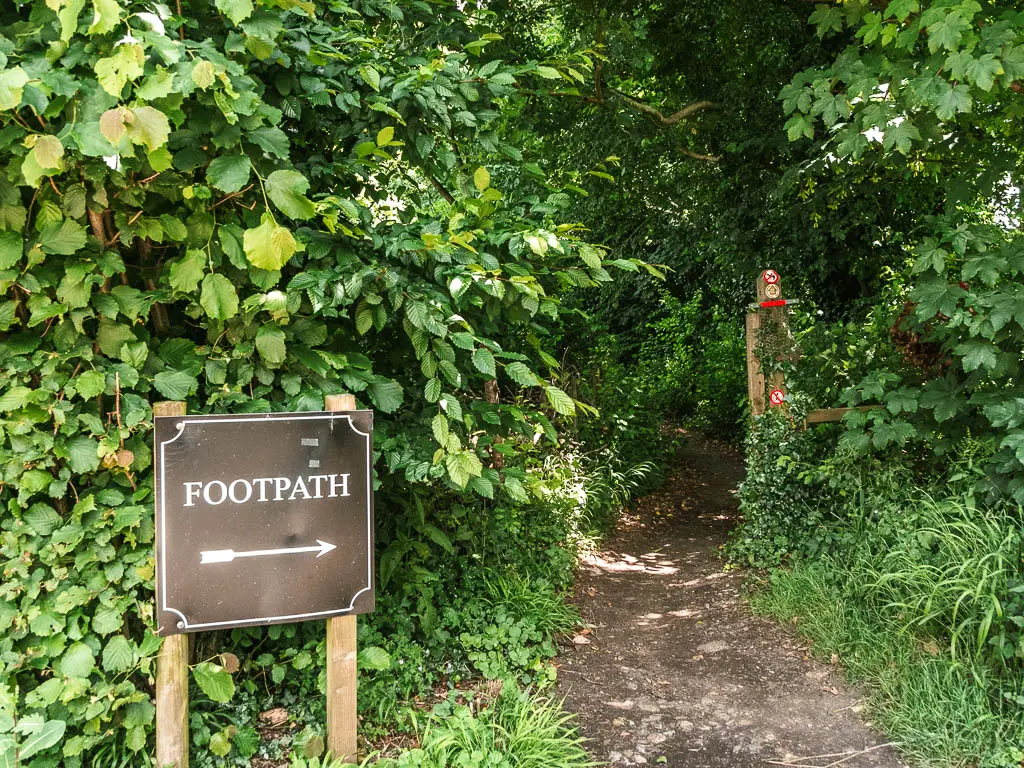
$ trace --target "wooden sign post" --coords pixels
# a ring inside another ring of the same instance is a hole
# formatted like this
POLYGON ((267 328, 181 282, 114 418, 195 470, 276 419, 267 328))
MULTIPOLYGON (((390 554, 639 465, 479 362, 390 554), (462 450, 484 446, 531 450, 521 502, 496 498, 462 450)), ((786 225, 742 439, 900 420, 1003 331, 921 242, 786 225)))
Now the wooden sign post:
POLYGON ((751 414, 756 417, 763 414, 767 407, 778 407, 783 405, 786 391, 784 377, 782 371, 771 371, 766 379, 756 352, 757 339, 762 328, 772 324, 784 332, 789 332, 785 306, 794 302, 783 299, 780 276, 773 270, 767 269, 758 276, 756 283, 757 303, 746 316, 746 347, 748 382, 748 394, 751 405, 751 414))
MULTIPOLYGON (((326 636, 327 736, 327 748, 332 755, 349 763, 357 763, 357 619, 356 614, 327 618, 326 636)), ((356 406, 354 394, 329 395, 325 399, 325 410, 330 412, 355 410, 356 406)))
POLYGON ((186 415, 185 403, 154 404, 154 451, 156 534, 156 633, 164 638, 157 671, 157 765, 161 768, 188 768, 188 642, 184 633, 315 620, 327 621, 327 745, 335 757, 354 763, 357 759, 357 680, 356 615, 374 609, 372 411, 356 410, 353 395, 328 396, 325 412, 186 415))
MULTIPOLYGON (((155 706, 156 752, 156 768, 189 768, 189 712, 188 697, 189 679, 188 656, 188 638, 183 633, 164 637, 157 661, 155 706)), ((183 417, 186 413, 186 402, 166 401, 154 404, 153 409, 154 416, 183 417)))

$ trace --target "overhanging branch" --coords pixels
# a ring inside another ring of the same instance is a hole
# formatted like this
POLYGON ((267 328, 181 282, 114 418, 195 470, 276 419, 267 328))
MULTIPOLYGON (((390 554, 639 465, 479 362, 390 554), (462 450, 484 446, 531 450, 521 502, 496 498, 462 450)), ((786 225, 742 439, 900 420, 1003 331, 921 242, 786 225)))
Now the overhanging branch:
POLYGON ((675 125, 689 118, 697 113, 718 107, 717 103, 706 100, 694 102, 667 116, 657 109, 621 91, 605 84, 606 91, 612 94, 632 108, 647 115, 661 124, 668 126, 675 125))

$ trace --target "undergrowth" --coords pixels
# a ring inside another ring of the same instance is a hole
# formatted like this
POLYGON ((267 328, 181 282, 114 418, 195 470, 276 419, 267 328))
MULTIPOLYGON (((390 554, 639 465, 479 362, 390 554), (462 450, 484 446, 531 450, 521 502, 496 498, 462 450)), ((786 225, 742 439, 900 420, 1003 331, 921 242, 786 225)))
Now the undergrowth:
POLYGON ((816 655, 826 659, 837 656, 853 681, 867 685, 873 717, 902 749, 927 765, 964 767, 1017 768, 1023 759, 1024 715, 1020 706, 1019 688, 985 666, 967 660, 955 661, 934 641, 906 632, 898 621, 885 618, 853 599, 848 584, 838 577, 869 577, 847 569, 847 565, 830 557, 814 562, 805 562, 787 570, 777 570, 771 577, 769 586, 751 596, 755 610, 789 624, 813 642, 816 655))
POLYGON ((761 420, 750 439, 749 472, 742 496, 746 518, 731 544, 733 556, 753 564, 775 566, 751 596, 755 610, 789 624, 812 641, 819 656, 840 658, 853 680, 866 684, 874 717, 905 752, 925 765, 947 768, 1018 768, 1024 760, 1024 579, 1022 511, 1008 502, 984 502, 976 496, 969 444, 947 460, 948 469, 940 478, 913 471, 911 463, 859 458, 827 449, 827 438, 795 430, 785 419, 773 416, 761 420))
POLYGON ((491 707, 474 711, 469 706, 445 702, 439 705, 419 724, 420 746, 402 753, 398 758, 382 759, 374 764, 379 768, 587 768, 598 765, 591 761, 572 723, 573 718, 562 710, 559 702, 520 690, 514 684, 506 683, 500 695, 491 707))

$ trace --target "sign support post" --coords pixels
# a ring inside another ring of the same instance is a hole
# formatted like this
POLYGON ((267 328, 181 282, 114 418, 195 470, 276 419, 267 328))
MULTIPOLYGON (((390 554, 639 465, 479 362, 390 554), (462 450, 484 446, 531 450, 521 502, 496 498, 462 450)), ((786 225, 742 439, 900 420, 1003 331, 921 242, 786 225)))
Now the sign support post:
MULTIPOLYGON (((326 622, 326 673, 327 747, 334 757, 353 764, 357 762, 357 616, 353 614, 328 618, 326 622)), ((325 399, 325 411, 356 411, 355 396, 350 394, 327 395, 325 399)))
MULTIPOLYGON (((155 706, 156 752, 156 768, 188 768, 189 763, 188 646, 188 636, 184 634, 164 636, 157 662, 155 706)), ((153 416, 186 416, 186 403, 179 401, 166 401, 153 404, 153 416)))

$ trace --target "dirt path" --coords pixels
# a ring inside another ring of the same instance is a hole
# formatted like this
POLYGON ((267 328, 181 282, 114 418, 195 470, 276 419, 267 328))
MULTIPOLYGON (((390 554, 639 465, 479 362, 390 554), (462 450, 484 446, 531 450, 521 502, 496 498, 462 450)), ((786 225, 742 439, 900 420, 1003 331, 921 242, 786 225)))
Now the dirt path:
POLYGON ((809 659, 806 646, 773 623, 754 617, 739 596, 743 574, 724 572, 717 554, 736 518, 735 490, 744 469, 738 452, 691 434, 662 490, 640 501, 602 552, 588 558, 577 582, 576 601, 593 630, 563 652, 558 682, 568 710, 577 713, 593 756, 614 766, 663 765, 673 768, 743 768, 791 764, 823 767, 841 760, 842 768, 895 768, 904 765, 888 746, 871 749, 885 740, 861 719, 861 696, 843 683, 841 670, 809 659))

